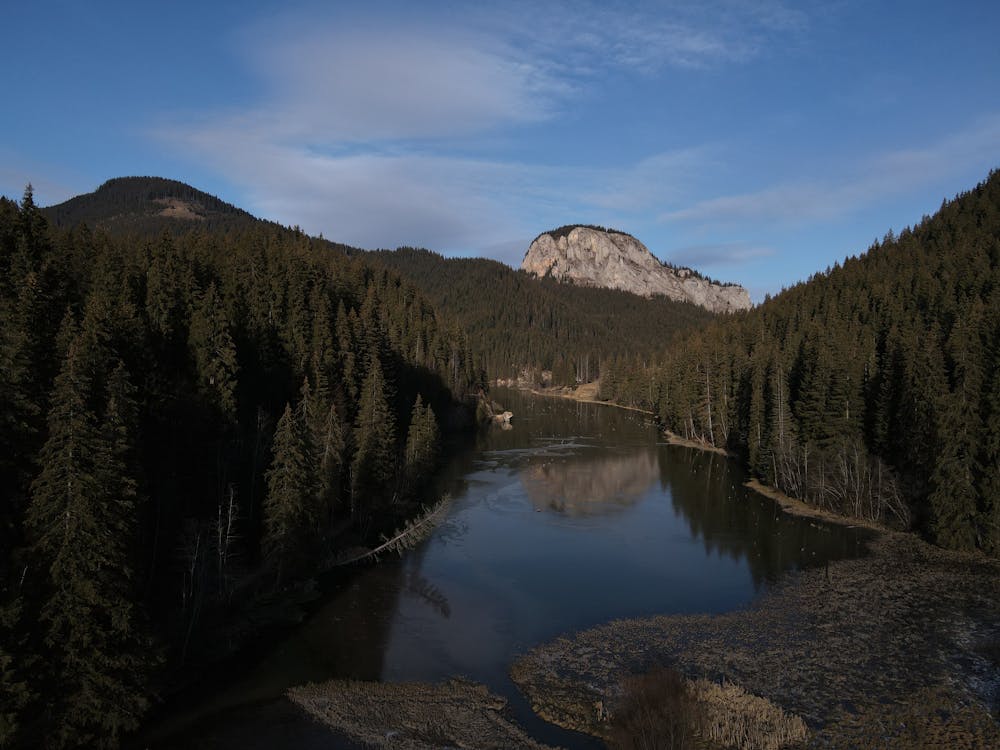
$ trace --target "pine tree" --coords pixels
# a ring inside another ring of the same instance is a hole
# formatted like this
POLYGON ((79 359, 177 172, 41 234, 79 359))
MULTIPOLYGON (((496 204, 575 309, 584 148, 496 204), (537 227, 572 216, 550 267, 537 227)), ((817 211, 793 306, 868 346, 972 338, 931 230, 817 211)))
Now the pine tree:
POLYGON ((355 352, 355 339, 349 314, 346 310, 343 300, 339 300, 335 325, 340 361, 340 371, 348 402, 353 403, 357 400, 358 390, 357 358, 355 352))
POLYGON ((36 275, 28 274, 13 300, 0 300, 0 318, 5 322, 0 327, 0 499, 0 547, 10 549, 15 545, 19 533, 20 517, 24 510, 31 477, 34 471, 33 458, 41 444, 44 416, 42 388, 43 382, 38 373, 40 342, 39 321, 37 313, 39 293, 36 275))
POLYGON ((952 332, 948 345, 953 363, 955 386, 953 391, 940 397, 940 413, 937 434, 944 438, 937 447, 934 471, 932 476, 933 488, 930 498, 935 536, 939 544, 958 549, 972 549, 982 544, 981 534, 977 526, 979 507, 978 487, 981 470, 977 461, 981 443, 981 398, 983 379, 982 360, 984 349, 980 336, 983 317, 982 306, 975 304, 969 307, 952 332))
POLYGON ((287 403, 284 412, 278 423, 274 437, 272 462, 266 476, 268 490, 264 505, 264 536, 262 542, 263 553, 275 564, 277 585, 280 585, 286 573, 293 572, 307 553, 311 551, 316 529, 323 519, 317 508, 315 476, 309 442, 300 412, 295 411, 287 403))
POLYGON ((993 363, 990 369, 990 380, 984 396, 984 435, 980 449, 979 465, 984 470, 979 495, 983 503, 980 525, 984 530, 984 544, 987 552, 994 555, 1000 555, 1000 335, 996 335, 997 340, 993 348, 993 363))
POLYGON ((60 687, 50 701, 52 746, 115 747, 121 734, 135 728, 147 707, 146 682, 150 662, 148 648, 138 630, 133 603, 131 549, 136 533, 136 482, 129 476, 126 458, 130 445, 127 377, 121 367, 115 369, 109 383, 103 430, 91 405, 97 396, 93 391, 94 351, 89 351, 85 332, 72 342, 54 386, 49 417, 49 436, 40 454, 41 472, 32 487, 32 498, 27 517, 33 553, 46 576, 46 597, 41 609, 41 621, 54 679, 60 687))
POLYGON ((355 432, 356 451, 351 465, 352 479, 352 515, 362 523, 363 529, 369 529, 375 518, 391 500, 391 491, 395 474, 395 419, 389 405, 392 399, 385 381, 381 364, 377 356, 373 356, 361 390, 355 432))
POLYGON ((19 599, 8 603, 0 603, 0 748, 4 747, 15 746, 18 741, 22 722, 22 713, 32 700, 32 694, 24 677, 22 666, 15 659, 19 655, 16 649, 23 648, 19 634, 20 627, 21 605, 19 599))
POLYGON ((238 365, 235 345, 229 331, 229 321, 216 285, 212 281, 198 301, 192 315, 189 337, 189 344, 193 352, 200 386, 225 415, 235 418, 238 365))
POLYGON ((313 324, 311 342, 310 377, 315 386, 316 395, 321 401, 325 401, 331 397, 331 380, 337 380, 337 354, 334 339, 334 324, 330 309, 329 299, 323 285, 318 283, 314 287, 310 303, 313 324))
POLYGON ((28 184, 24 192, 19 213, 19 238, 11 270, 16 278, 23 278, 31 273, 37 273, 40 269, 48 244, 47 222, 35 203, 33 199, 33 186, 28 184))
POLYGON ((317 415, 321 417, 315 424, 313 431, 313 439, 317 458, 318 472, 317 490, 319 506, 325 510, 327 524, 331 521, 339 503, 346 447, 344 431, 335 402, 329 401, 323 411, 317 415))
POLYGON ((941 399, 941 417, 937 433, 947 436, 939 447, 932 475, 932 489, 929 500, 933 515, 932 525, 936 541, 943 546, 959 549, 974 549, 977 545, 977 496, 974 473, 976 468, 974 462, 976 447, 972 441, 971 428, 968 422, 973 416, 961 394, 952 394, 941 399))
POLYGON ((434 467, 438 453, 439 431, 436 419, 430 406, 423 404, 421 397, 418 393, 412 410, 404 454, 407 483, 412 489, 424 482, 434 467))
POLYGON ((188 297, 190 281, 186 277, 185 269, 169 235, 165 235, 151 248, 150 260, 146 274, 146 295, 145 306, 146 314, 154 330, 168 341, 172 341, 184 325, 186 316, 185 307, 190 301, 188 297))

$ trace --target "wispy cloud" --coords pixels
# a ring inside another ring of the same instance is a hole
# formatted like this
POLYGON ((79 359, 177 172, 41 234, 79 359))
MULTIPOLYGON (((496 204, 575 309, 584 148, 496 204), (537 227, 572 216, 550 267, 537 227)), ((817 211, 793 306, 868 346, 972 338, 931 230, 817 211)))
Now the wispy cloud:
POLYGON ((620 217, 653 207, 680 194, 698 169, 699 151, 659 154, 632 165, 605 168, 567 167, 454 156, 435 152, 365 150, 357 153, 326 154, 298 146, 271 143, 254 133, 232 133, 221 129, 184 133, 163 133, 175 146, 197 152, 209 165, 239 184, 248 186, 251 205, 258 214, 351 244, 372 248, 415 244, 450 252, 485 254, 518 266, 529 241, 538 232, 572 220, 617 225, 620 217))
POLYGON ((591 205, 605 209, 623 212, 643 212, 657 209, 666 204, 675 203, 683 198, 699 180, 699 176, 717 166, 719 148, 703 145, 650 155, 633 164, 594 171, 581 192, 581 199, 591 205))
POLYGON ((776 251, 769 247, 739 242, 697 245, 692 245, 672 250, 668 255, 668 260, 674 264, 702 269, 721 266, 730 267, 748 263, 775 255, 776 251))
POLYGON ((653 72, 664 68, 705 69, 748 60, 773 48, 779 40, 784 44, 805 32, 809 26, 808 15, 800 3, 795 6, 775 0, 710 0, 705 2, 637 3, 625 7, 596 3, 549 3, 533 6, 517 6, 506 14, 508 32, 540 57, 549 57, 569 70, 583 73, 610 66, 653 72))
POLYGON ((666 67, 708 68, 744 60, 760 52, 765 37, 796 32, 799 15, 777 3, 718 0, 712 3, 612 9, 598 4, 520 4, 474 11, 460 17, 411 18, 391 27, 371 17, 332 15, 323 20, 289 14, 247 28, 237 37, 249 70, 262 84, 259 99, 244 106, 157 126, 156 136, 247 190, 252 210, 274 219, 366 247, 416 243, 456 251, 505 246, 504 257, 513 259, 512 239, 532 235, 551 220, 613 221, 613 217, 651 211, 680 199, 710 157, 708 149, 696 147, 655 154, 632 164, 601 168, 522 163, 482 145, 496 132, 515 139, 517 130, 562 116, 608 66, 653 71, 666 67))
POLYGON ((1000 114, 982 119, 925 147, 899 150, 873 156, 857 163, 845 173, 814 181, 781 183, 752 192, 710 198, 660 214, 660 220, 666 222, 726 224, 754 221, 767 221, 793 224, 829 220, 851 213, 874 201, 890 198, 953 174, 960 174, 971 169, 993 167, 1000 164, 1000 114))
POLYGON ((434 248, 459 248, 484 237, 491 237, 515 220, 491 191, 483 191, 484 184, 497 187, 517 179, 516 169, 498 163, 414 154, 381 154, 325 155, 301 147, 272 144, 252 136, 242 137, 222 132, 179 137, 210 159, 214 167, 236 182, 248 186, 251 204, 258 213, 341 241, 365 247, 394 247, 404 244, 421 244, 434 248))
POLYGON ((280 37, 251 38, 247 44, 252 63, 264 81, 265 101, 257 108, 222 120, 219 125, 228 129, 250 129, 269 138, 326 144, 456 136, 507 124, 536 121, 548 117, 555 103, 572 89, 538 65, 519 59, 516 52, 497 40, 448 27, 358 29, 335 23, 290 30, 280 37))

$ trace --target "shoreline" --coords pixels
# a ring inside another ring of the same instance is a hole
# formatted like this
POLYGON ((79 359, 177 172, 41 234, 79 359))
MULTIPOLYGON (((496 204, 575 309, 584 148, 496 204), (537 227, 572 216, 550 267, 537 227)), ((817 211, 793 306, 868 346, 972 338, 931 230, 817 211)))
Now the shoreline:
MULTIPOLYGON (((536 646, 511 665, 511 676, 539 716, 560 726, 607 739, 609 715, 621 697, 625 681, 658 665, 671 664, 689 679, 736 686, 805 720, 811 735, 804 745, 846 749, 872 742, 884 747, 1000 747, 1000 727, 995 714, 1000 708, 1000 562, 979 554, 952 552, 930 545, 911 532, 902 532, 810 505, 750 478, 744 486, 776 503, 784 513, 820 522, 867 529, 875 533, 865 557, 834 562, 822 569, 786 573, 743 610, 716 615, 668 615, 610 622, 536 646)), ((733 457, 726 450, 664 431, 668 443, 733 457)), ((548 393, 532 389, 534 394, 591 402, 575 393, 548 393)), ((760 747, 780 746, 763 732, 760 747)))
MULTIPOLYGON (((850 748, 869 745, 892 748, 931 747, 1000 747, 1000 727, 993 713, 1000 705, 1000 561, 969 553, 949 552, 925 543, 914 534, 893 531, 816 508, 750 479, 744 486, 774 501, 784 513, 827 523, 863 527, 874 532, 866 555, 817 568, 785 573, 743 609, 715 615, 663 615, 610 622, 540 644, 516 659, 509 669, 511 678, 539 717, 555 725, 606 739, 626 681, 659 665, 670 665, 703 690, 737 691, 743 705, 769 706, 807 727, 808 738, 795 747, 850 748)), ((754 707, 733 720, 752 723, 756 743, 745 746, 773 749, 784 745, 754 707)), ((389 686, 409 702, 443 686, 393 684, 389 686)), ((563 393, 521 389, 537 395, 649 412, 563 393)), ((666 433, 668 443, 726 455, 726 451, 666 433)), ((454 704, 462 711, 476 711, 477 696, 454 695, 454 704)), ((350 725, 345 718, 313 714, 325 724, 343 731, 350 725)), ((356 738, 391 725, 377 720, 356 738)), ((367 684, 355 686, 364 693, 383 688, 367 684)), ((719 720, 732 719, 724 705, 718 711, 719 720)), ((417 731, 415 747, 427 738, 417 731)), ((340 693, 343 685, 325 688, 340 693)))
POLYGON ((667 442, 672 445, 676 445, 693 449, 725 456, 731 459, 735 458, 734 454, 721 447, 711 445, 707 443, 682 437, 668 430, 662 430, 667 442))
POLYGON ((552 388, 542 388, 524 387, 516 385, 500 386, 511 388, 537 396, 551 398, 558 398, 583 403, 607 406, 643 414, 655 417, 655 413, 651 411, 632 406, 628 406, 611 401, 604 401, 597 399, 598 385, 596 381, 591 383, 587 383, 567 390, 568 386, 559 386, 552 388))
MULTIPOLYGON (((873 522, 823 509, 788 495, 773 487, 762 483, 756 479, 752 478, 743 483, 745 487, 777 503, 784 512, 790 515, 851 527, 860 527, 882 532, 892 531, 886 527, 873 522)), ((567 391, 568 386, 561 386, 550 389, 544 389, 521 387, 515 385, 505 386, 540 397, 557 398, 583 403, 602 405, 644 414, 655 417, 655 412, 610 401, 600 401, 595 398, 598 386, 596 380, 567 391), (580 392, 588 387, 588 391, 580 392)), ((736 455, 722 447, 712 445, 703 441, 684 438, 669 430, 661 429, 661 433, 668 444, 721 455, 734 460, 736 455)))
POLYGON ((857 527, 864 528, 880 533, 901 534, 919 539, 915 532, 900 532, 867 520, 835 513, 831 511, 817 507, 786 494, 777 489, 762 483, 756 479, 750 479, 743 483, 749 489, 776 502, 784 513, 793 516, 821 521, 825 523, 834 524, 851 528, 857 527))
POLYGON ((828 567, 787 574, 745 609, 718 615, 681 615, 619 620, 560 638, 531 650, 515 662, 510 673, 539 715, 561 726, 605 737, 609 726, 593 707, 613 707, 621 697, 623 680, 661 664, 672 665, 688 679, 733 684, 803 719, 811 732, 807 745, 848 748, 872 742, 885 747, 1000 747, 1000 728, 991 712, 1000 698, 1000 652, 1000 562, 980 556, 943 551, 902 532, 879 532, 865 557, 831 563, 828 567))

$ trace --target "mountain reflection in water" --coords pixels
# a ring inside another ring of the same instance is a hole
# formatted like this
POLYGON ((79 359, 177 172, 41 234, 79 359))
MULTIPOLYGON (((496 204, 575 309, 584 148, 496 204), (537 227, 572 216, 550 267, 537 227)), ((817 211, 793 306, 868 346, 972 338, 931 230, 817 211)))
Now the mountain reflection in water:
POLYGON ((521 471, 520 478, 527 496, 536 510, 544 509, 572 516, 589 516, 613 513, 637 503, 658 479, 660 472, 655 448, 646 449, 636 448, 619 454, 585 450, 563 457, 556 457, 536 463, 521 471))

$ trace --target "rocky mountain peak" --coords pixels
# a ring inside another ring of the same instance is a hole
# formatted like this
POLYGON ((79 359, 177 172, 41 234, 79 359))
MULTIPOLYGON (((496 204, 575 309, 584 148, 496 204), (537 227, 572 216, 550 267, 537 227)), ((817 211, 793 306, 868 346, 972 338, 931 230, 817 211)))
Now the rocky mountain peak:
POLYGON ((654 256, 643 243, 628 234, 599 227, 576 225, 562 228, 541 234, 530 244, 521 266, 522 270, 539 277, 549 276, 555 279, 583 285, 623 290, 642 296, 663 295, 673 300, 690 302, 716 313, 733 312, 751 308, 751 301, 747 289, 735 284, 725 285, 706 279, 692 269, 667 266, 654 256))

